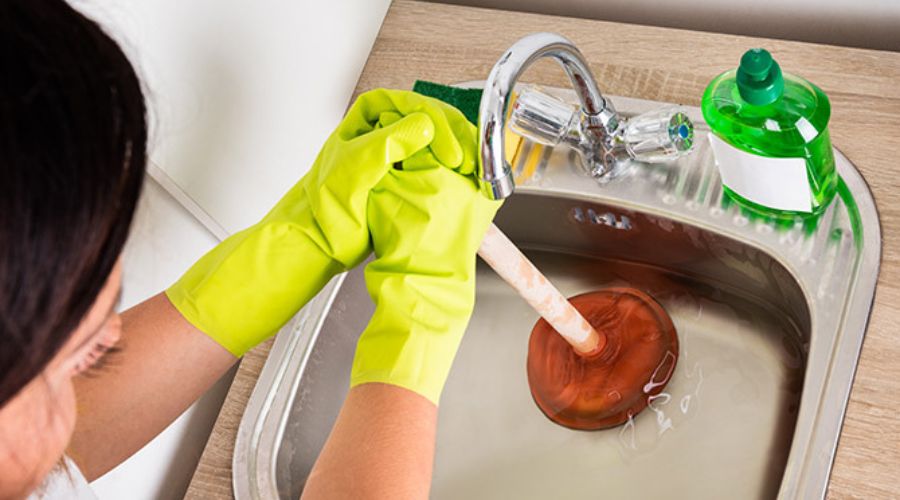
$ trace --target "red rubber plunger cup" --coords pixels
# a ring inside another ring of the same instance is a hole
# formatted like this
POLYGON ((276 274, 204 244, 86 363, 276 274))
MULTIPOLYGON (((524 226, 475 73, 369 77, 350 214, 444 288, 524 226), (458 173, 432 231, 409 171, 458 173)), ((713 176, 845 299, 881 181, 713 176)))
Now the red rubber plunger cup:
POLYGON ((598 430, 620 425, 645 408, 651 398, 663 390, 673 374, 678 355, 678 341, 674 325, 662 306, 647 294, 633 288, 611 288, 572 297, 569 301, 605 339, 595 351, 584 355, 580 354, 542 318, 536 324, 531 333, 527 363, 528 380, 534 400, 545 415, 562 426, 580 430, 598 430))

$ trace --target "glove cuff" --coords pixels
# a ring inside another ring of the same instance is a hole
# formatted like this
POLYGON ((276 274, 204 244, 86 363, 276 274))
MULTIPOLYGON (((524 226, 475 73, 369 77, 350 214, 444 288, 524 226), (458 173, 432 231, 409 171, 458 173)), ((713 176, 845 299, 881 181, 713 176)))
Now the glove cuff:
POLYGON ((264 222, 229 237, 201 258, 174 284, 164 293, 185 319, 236 356, 240 356, 275 333, 288 321, 335 275, 345 269, 322 251, 306 233, 307 229, 294 224, 279 222, 264 222))

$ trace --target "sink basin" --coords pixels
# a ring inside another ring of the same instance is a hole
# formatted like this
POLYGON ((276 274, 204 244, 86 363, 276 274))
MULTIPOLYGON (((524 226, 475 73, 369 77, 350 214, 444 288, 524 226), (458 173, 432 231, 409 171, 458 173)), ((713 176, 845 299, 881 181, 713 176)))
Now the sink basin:
MULTIPOLYGON (((440 408, 432 497, 438 499, 477 498, 823 498, 874 294, 880 256, 880 230, 874 202, 862 177, 848 160, 836 150, 837 169, 842 178, 838 197, 816 223, 777 224, 750 217, 724 197, 699 110, 687 107, 700 139, 694 153, 666 166, 630 163, 600 182, 586 175, 570 152, 526 144, 517 158, 517 191, 505 204, 494 221, 567 296, 616 285, 636 286, 654 296, 671 315, 681 342, 681 355, 671 383, 644 411, 622 426, 601 432, 570 431, 547 420, 531 399, 525 375, 527 340, 538 315, 487 267, 479 263, 475 311, 445 389, 440 408)), ((346 395, 355 342, 373 310, 360 267, 333 280, 278 336, 247 407, 238 433, 233 466, 236 499, 297 498, 346 395)), ((626 116, 657 108, 661 103, 613 97, 616 108, 626 116)))

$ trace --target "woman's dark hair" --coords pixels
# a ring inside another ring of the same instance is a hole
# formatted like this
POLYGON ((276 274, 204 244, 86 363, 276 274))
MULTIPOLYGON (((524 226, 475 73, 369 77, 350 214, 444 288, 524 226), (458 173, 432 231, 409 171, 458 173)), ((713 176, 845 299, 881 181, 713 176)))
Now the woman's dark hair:
POLYGON ((118 45, 99 26, 61 0, 1 0, 0 5, 0 408, 41 371, 70 337, 101 291, 124 245, 143 181, 147 136, 144 101, 137 75, 118 45))

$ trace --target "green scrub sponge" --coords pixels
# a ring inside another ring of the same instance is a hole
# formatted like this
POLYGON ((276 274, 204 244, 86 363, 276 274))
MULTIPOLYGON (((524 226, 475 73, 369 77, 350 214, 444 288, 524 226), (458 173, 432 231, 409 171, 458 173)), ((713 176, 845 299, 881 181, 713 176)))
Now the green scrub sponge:
MULTIPOLYGON (((440 100, 455 107, 460 110, 468 121, 477 126, 478 114, 483 90, 478 88, 460 88, 421 80, 417 80, 412 88, 414 92, 440 100)), ((524 139, 506 128, 504 145, 506 158, 511 164, 516 165, 519 159, 519 155, 524 139)), ((544 151, 544 147, 539 144, 535 144, 528 150, 529 156, 523 179, 527 179, 533 174, 544 151)), ((510 97, 509 107, 513 105, 517 96, 514 92, 510 97)))
POLYGON ((459 109, 471 123, 477 125, 479 107, 483 91, 480 89, 474 89, 460 88, 421 80, 417 80, 414 85, 412 90, 420 94, 438 99, 459 109))

